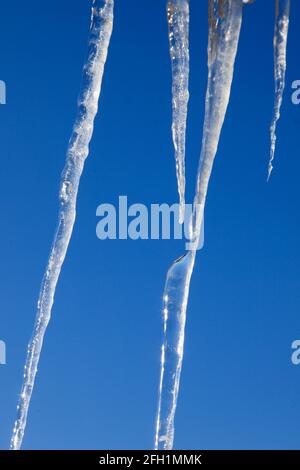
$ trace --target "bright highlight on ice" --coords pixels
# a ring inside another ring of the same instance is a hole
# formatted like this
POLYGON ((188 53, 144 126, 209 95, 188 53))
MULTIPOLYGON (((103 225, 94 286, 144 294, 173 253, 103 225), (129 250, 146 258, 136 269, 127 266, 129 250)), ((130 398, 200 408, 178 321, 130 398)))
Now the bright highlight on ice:
POLYGON ((276 0, 276 15, 275 20, 274 43, 274 67, 275 89, 275 97, 273 118, 270 129, 271 139, 271 143, 270 156, 268 168, 268 179, 269 181, 273 167, 273 161, 275 156, 276 140, 276 129, 277 123, 280 117, 280 113, 285 85, 286 65, 286 55, 289 23, 290 7, 290 0, 276 0))
POLYGON ((167 15, 169 31, 169 37, 170 53, 172 68, 172 108, 173 112, 172 125, 172 133, 175 152, 176 172, 180 205, 179 222, 184 223, 185 187, 185 160, 186 130, 187 112, 189 96, 189 0, 171 0, 167 2, 167 15))
POLYGON ((78 114, 74 126, 67 153, 65 168, 62 175, 59 198, 60 203, 58 224, 46 270, 42 283, 37 308, 37 313, 32 337, 28 346, 26 362, 24 372, 24 378, 17 411, 17 417, 12 434, 10 449, 18 450, 21 446, 25 430, 28 412, 44 337, 50 318, 56 287, 72 233, 76 215, 76 203, 79 184, 85 161, 89 153, 89 145, 93 132, 94 121, 98 108, 98 101, 100 93, 105 62, 113 26, 113 16, 114 0, 93 0, 88 55, 87 61, 84 67, 83 85, 79 100, 78 114))
MULTIPOLYGON (((209 7, 208 74, 208 78, 202 144, 194 204, 201 209, 194 212, 191 224, 196 247, 199 241, 208 185, 229 100, 233 75, 235 59, 237 50, 242 19, 243 0, 209 0, 209 7)), ((183 355, 186 314, 191 276, 193 271, 197 251, 193 250, 174 262, 168 272, 164 294, 163 316, 164 320, 164 337, 161 356, 161 371, 159 391, 159 401, 156 427, 155 444, 155 449, 169 450, 173 448, 174 432, 174 421, 177 403, 183 355)))

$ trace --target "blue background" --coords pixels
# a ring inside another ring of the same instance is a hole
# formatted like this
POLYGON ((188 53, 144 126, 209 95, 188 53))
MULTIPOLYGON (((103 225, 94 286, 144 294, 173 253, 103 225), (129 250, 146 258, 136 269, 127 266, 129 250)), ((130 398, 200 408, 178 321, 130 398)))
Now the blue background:
MULTIPOLYGON (((160 310, 166 272, 172 261, 184 252, 184 241, 103 241, 96 239, 96 207, 103 202, 116 204, 120 195, 128 195, 128 203, 175 203, 177 196, 171 132, 171 78, 164 1, 116 0, 114 27, 93 141, 80 186, 76 224, 57 290, 52 320, 46 335, 24 441, 24 449, 152 449, 155 424, 162 324, 160 310)), ((205 247, 199 254, 191 286, 187 320, 185 354, 176 421, 175 447, 180 449, 215 448, 300 448, 300 368, 291 364, 291 341, 300 338, 300 308, 299 141, 300 107, 291 103, 291 82, 300 78, 298 43, 299 5, 292 0, 286 93, 279 126, 275 168, 270 183, 266 184, 270 124, 273 102, 273 25, 275 1, 259 0, 245 9, 231 99, 211 180, 206 211, 205 247)), ((32 330, 38 293, 57 219, 59 179, 72 126, 86 49, 90 15, 89 2, 65 0, 1 2, 0 31, 0 78, 7 83, 7 106, 0 106, 0 141, 1 161, 0 184, 1 223, 0 242, 0 336, 7 344, 7 366, 0 366, 0 448, 8 448, 21 384, 26 347, 32 330)), ((187 202, 192 202, 201 141, 207 70, 207 1, 191 0, 191 66, 187 153, 187 202)))

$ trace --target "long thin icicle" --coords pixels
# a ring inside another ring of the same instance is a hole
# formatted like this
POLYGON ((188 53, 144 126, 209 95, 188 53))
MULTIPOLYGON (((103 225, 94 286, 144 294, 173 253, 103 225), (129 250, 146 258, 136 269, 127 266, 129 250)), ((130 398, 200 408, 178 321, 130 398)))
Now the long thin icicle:
POLYGON ((78 114, 74 126, 67 153, 66 162, 61 181, 59 197, 60 204, 58 225, 54 239, 46 271, 42 283, 37 308, 37 313, 32 337, 28 347, 23 382, 16 419, 11 440, 10 449, 17 450, 21 447, 26 425, 28 411, 33 389, 44 337, 51 315, 51 311, 54 299, 55 291, 62 265, 64 261, 74 225, 76 214, 76 203, 79 184, 85 160, 89 153, 89 144, 93 133, 94 121, 98 108, 98 101, 100 93, 103 75, 113 24, 113 14, 114 0, 93 0, 88 56, 84 69, 83 83, 78 105, 78 114))
POLYGON ((155 449, 169 450, 173 448, 174 430, 174 423, 179 387, 183 356, 186 314, 190 283, 195 261, 197 247, 199 242, 208 185, 229 100, 235 61, 242 19, 242 10, 243 0, 209 0, 209 7, 208 79, 202 144, 194 204, 194 212, 191 224, 191 230, 194 240, 194 247, 182 257, 174 262, 168 272, 163 298, 164 338, 161 356, 161 369, 158 412, 156 426, 155 449))
POLYGON ((169 37, 170 53, 172 68, 172 108, 173 112, 172 125, 172 132, 175 155, 177 180, 180 203, 179 216, 179 222, 183 223, 184 219, 185 197, 185 158, 186 130, 187 112, 189 96, 189 0, 171 0, 167 2, 167 13, 169 32, 169 37))
POLYGON ((274 31, 274 67, 275 89, 275 96, 273 117, 270 128, 271 143, 270 156, 268 167, 268 181, 270 177, 273 167, 273 161, 275 156, 276 140, 276 131, 277 123, 280 117, 280 113, 285 85, 286 65, 286 58, 290 8, 290 0, 276 0, 275 30, 274 31))

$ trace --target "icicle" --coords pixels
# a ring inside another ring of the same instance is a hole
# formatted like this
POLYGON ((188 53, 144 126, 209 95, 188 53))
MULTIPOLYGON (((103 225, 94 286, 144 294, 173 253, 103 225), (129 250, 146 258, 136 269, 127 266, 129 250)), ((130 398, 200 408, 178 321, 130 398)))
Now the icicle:
POLYGON ((286 63, 286 59, 287 43, 289 23, 290 5, 290 0, 276 0, 276 15, 275 20, 274 43, 274 65, 275 87, 275 97, 273 117, 270 129, 271 141, 270 158, 268 168, 268 181, 270 177, 273 167, 273 162, 275 154, 276 142, 276 129, 277 123, 280 117, 280 113, 285 85, 286 63))
POLYGON ((208 79, 202 145, 194 203, 194 212, 191 224, 191 230, 193 235, 194 247, 172 265, 168 272, 164 294, 163 314, 164 320, 164 338, 161 356, 161 372, 159 392, 159 400, 155 441, 155 449, 171 450, 173 446, 174 432, 174 425, 183 355, 186 313, 191 276, 193 271, 197 249, 199 242, 208 185, 229 100, 235 60, 239 38, 242 18, 242 8, 243 0, 209 0, 209 7, 208 79))
POLYGON ((185 155, 186 133, 187 110, 189 97, 189 0, 171 0, 167 2, 167 14, 169 30, 169 35, 170 53, 172 68, 172 103, 173 115, 172 122, 172 132, 175 155, 178 190, 180 201, 179 222, 183 223, 184 219, 185 197, 185 155))
POLYGON ((57 230, 54 239, 46 271, 43 279, 38 302, 36 318, 32 338, 28 346, 23 383, 18 407, 17 418, 14 426, 10 449, 15 450, 20 449, 22 442, 26 425, 28 411, 34 384, 45 332, 51 316, 51 311, 54 299, 55 291, 62 265, 64 261, 74 225, 76 213, 76 204, 78 188, 85 160, 89 152, 89 145, 93 132, 94 120, 97 110, 104 68, 113 25, 113 14, 114 0, 93 0, 88 56, 84 69, 83 83, 78 106, 78 113, 68 148, 65 167, 62 176, 59 197, 60 201, 59 218, 57 230))
POLYGON ((181 258, 175 261, 169 270, 167 276, 163 299, 164 339, 161 354, 161 371, 159 391, 159 395, 158 414, 156 426, 155 449, 163 449, 168 450, 172 449, 174 436, 174 421, 177 403, 183 355, 186 313, 190 282, 195 260, 196 251, 189 251, 181 258))

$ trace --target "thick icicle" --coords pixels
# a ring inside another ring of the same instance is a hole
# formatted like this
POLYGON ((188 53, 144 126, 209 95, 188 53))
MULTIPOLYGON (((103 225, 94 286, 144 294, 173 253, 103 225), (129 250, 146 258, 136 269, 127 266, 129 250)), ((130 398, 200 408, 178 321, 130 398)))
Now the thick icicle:
POLYGON ((174 423, 178 394, 183 355, 186 314, 190 283, 195 261, 197 247, 199 242, 208 185, 229 100, 235 61, 242 19, 242 8, 243 0, 209 0, 209 19, 208 76, 202 146, 197 179, 193 218, 190 225, 194 241, 194 247, 182 257, 174 262, 168 272, 164 294, 163 316, 164 320, 164 338, 161 355, 161 369, 158 412, 156 426, 155 449, 171 450, 173 446, 174 432, 174 423))
POLYGON ((172 107, 173 111, 172 126, 172 133, 175 152, 176 169, 179 197, 180 201, 179 220, 182 224, 184 220, 185 196, 185 153, 187 112, 189 96, 189 0, 171 0, 167 2, 167 14, 169 30, 169 35, 170 53, 172 68, 172 107))
POLYGON ((89 145, 93 132, 94 121, 98 108, 98 104, 104 68, 113 25, 113 14, 114 0, 93 0, 88 56, 84 69, 83 83, 78 105, 78 114, 74 126, 67 153, 66 162, 61 181, 59 197, 60 203, 58 224, 46 270, 42 283, 37 308, 37 313, 32 337, 28 346, 26 362, 24 372, 24 379, 19 402, 17 416, 13 431, 10 448, 14 450, 20 449, 22 442, 26 425, 28 411, 36 375, 45 332, 51 316, 51 311, 54 299, 55 291, 62 265, 64 261, 74 225, 76 214, 76 204, 78 188, 85 160, 89 152, 89 145))
POLYGON ((270 177, 273 167, 273 161, 275 156, 276 140, 276 129, 277 123, 280 117, 280 113, 285 85, 286 65, 286 59, 287 43, 289 23, 290 5, 290 0, 276 0, 276 15, 275 20, 274 43, 274 67, 275 89, 275 97, 273 117, 270 128, 271 143, 270 156, 268 168, 268 181, 270 177))
POLYGON ((174 430, 174 423, 180 380, 183 356, 186 315, 190 281, 195 261, 195 251, 189 251, 187 254, 175 261, 168 271, 163 298, 163 304, 164 340, 161 352, 161 366, 159 392, 159 396, 158 413, 156 425, 155 449, 160 449, 169 450, 173 448, 174 430))

